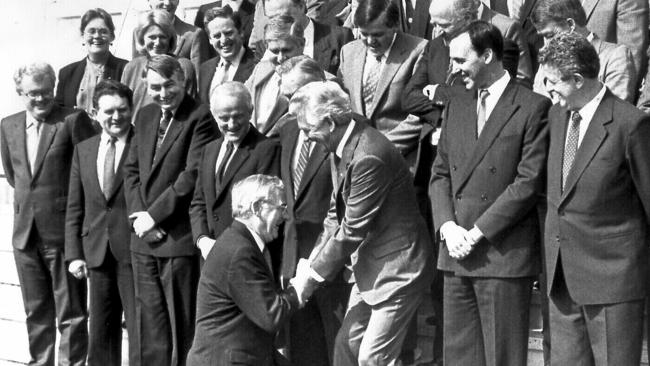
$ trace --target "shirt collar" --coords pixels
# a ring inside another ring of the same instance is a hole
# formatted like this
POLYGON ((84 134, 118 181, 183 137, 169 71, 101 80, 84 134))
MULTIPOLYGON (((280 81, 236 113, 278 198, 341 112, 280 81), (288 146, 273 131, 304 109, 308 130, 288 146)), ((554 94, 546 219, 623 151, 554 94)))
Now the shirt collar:
POLYGON ((261 237, 259 236, 255 230, 251 228, 247 222, 241 220, 236 218, 235 220, 240 222, 240 223, 244 224, 249 231, 253 237, 258 247, 262 253, 264 252, 265 244, 261 237))
POLYGON ((342 158, 343 150, 347 142, 350 137, 353 130, 356 124, 356 122, 352 119, 347 128, 341 140, 338 145, 336 150, 335 153, 338 158, 342 158))
POLYGON ((28 111, 26 111, 26 128, 28 128, 32 125, 37 126, 37 124, 39 121, 28 111))
POLYGON ((487 95, 498 98, 495 100, 498 100, 505 90, 511 78, 508 72, 504 70, 504 75, 497 80, 488 87, 487 90, 489 94, 487 95))
MULTIPOLYGON (((103 130, 102 129, 100 140, 101 140, 101 144, 107 144, 111 138, 111 136, 103 130)), ((128 130, 125 134, 120 137, 118 137, 117 141, 121 143, 126 143, 126 140, 129 133, 129 131, 128 130)))
POLYGON ((596 111, 596 110, 604 96, 606 89, 605 85, 601 85, 601 88, 594 98, 593 98, 578 111, 582 120, 585 121, 591 121, 596 111))
MULTIPOLYGON (((385 63, 395 42, 397 35, 398 31, 395 31, 390 45, 381 56, 381 62, 385 63)), ((373 56, 367 48, 366 57, 373 56)))
MULTIPOLYGON (((240 50, 231 63, 231 68, 237 68, 240 63, 242 59, 245 52, 245 47, 242 43, 240 50)), ((225 61, 226 60, 220 59, 218 66, 221 66, 225 61)))

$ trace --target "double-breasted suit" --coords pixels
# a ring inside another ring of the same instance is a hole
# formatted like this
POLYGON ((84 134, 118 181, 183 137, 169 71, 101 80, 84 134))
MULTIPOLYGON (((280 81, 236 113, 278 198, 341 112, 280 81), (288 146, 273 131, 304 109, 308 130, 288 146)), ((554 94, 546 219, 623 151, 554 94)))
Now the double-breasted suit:
POLYGON ((548 161, 547 206, 544 235, 545 263, 548 281, 547 291, 550 299, 552 364, 576 364, 580 360, 594 357, 599 362, 621 365, 639 363, 643 330, 643 303, 647 293, 648 277, 648 228, 650 213, 650 166, 647 159, 650 149, 646 141, 650 136, 650 118, 616 97, 607 89, 588 126, 562 189, 562 164, 570 111, 557 105, 550 110, 549 117, 551 142, 548 161), (590 315, 586 330, 589 339, 570 337, 586 331, 574 325, 568 329, 565 321, 561 321, 568 300, 589 314, 608 314, 602 325, 592 326, 590 315), (609 346, 612 339, 616 339, 616 347, 609 346))
POLYGON ((371 125, 379 130, 393 143, 406 159, 409 166, 413 169, 415 165, 420 134, 422 127, 421 120, 401 107, 401 96, 414 71, 416 62, 423 52, 426 45, 426 40, 398 31, 380 74, 371 104, 366 110, 364 106, 363 85, 363 78, 366 55, 366 47, 360 39, 344 45, 341 52, 341 64, 339 68, 339 76, 343 81, 345 87, 349 92, 353 112, 363 115, 370 120, 371 125))
POLYGON ((88 360, 89 364, 121 365, 122 315, 124 311, 129 337, 129 359, 132 364, 137 364, 137 356, 135 316, 135 295, 130 247, 131 233, 124 193, 122 168, 128 154, 129 142, 132 136, 130 132, 126 137, 123 151, 115 172, 114 182, 107 199, 99 184, 97 165, 99 146, 102 140, 100 135, 83 141, 76 146, 72 161, 66 218, 66 226, 65 257, 68 262, 79 259, 85 261, 89 272, 89 349, 88 360))
POLYGON ((230 227, 218 238, 215 246, 219 248, 210 252, 202 269, 197 298, 197 317, 195 338, 187 360, 187 366, 212 365, 216 366, 243 365, 274 366, 274 341, 276 333, 298 307, 298 299, 293 286, 282 292, 276 285, 271 272, 258 245, 247 227, 241 221, 234 221, 230 227))
POLYGON ((158 104, 150 104, 142 108, 135 121, 135 132, 125 166, 125 191, 128 213, 146 211, 160 229, 166 233, 162 239, 151 242, 132 234, 131 245, 140 335, 141 358, 143 364, 162 364, 183 365, 193 337, 196 287, 198 282, 199 266, 198 252, 192 239, 189 210, 198 172, 200 157, 203 147, 218 136, 217 126, 207 107, 186 95, 173 116, 160 147, 156 152, 157 135, 162 113, 158 104))
POLYGON ((224 141, 223 137, 208 144, 205 148, 201 157, 200 172, 197 178, 196 187, 191 205, 190 212, 194 242, 204 235, 214 239, 218 238, 224 230, 230 226, 233 220, 232 213, 232 198, 231 193, 233 185, 242 179, 255 174, 279 175, 279 147, 277 142, 267 139, 251 125, 249 130, 232 156, 218 186, 216 179, 216 162, 224 141))
POLYGON ((3 166, 7 181, 14 189, 14 217, 12 243, 25 308, 31 363, 54 364, 57 323, 61 338, 58 357, 60 362, 76 365, 85 364, 87 347, 86 310, 86 284, 68 273, 64 255, 64 236, 69 177, 74 145, 95 133, 92 122, 83 111, 72 114, 73 110, 55 105, 41 124, 33 171, 27 153, 26 111, 20 112, 3 119, 0 126, 0 146, 3 166))
POLYGON ((452 258, 444 241, 439 246, 438 269, 445 271, 444 286, 444 365, 525 365, 527 355, 528 319, 532 278, 540 273, 540 229, 536 206, 543 191, 548 142, 547 112, 551 102, 510 80, 495 105, 477 139, 477 92, 458 94, 447 103, 436 159, 434 163, 430 190, 435 228, 438 232, 444 223, 453 222, 468 230, 476 226, 485 237, 474 245, 468 256, 461 259, 452 258))
MULTIPOLYGON (((287 213, 289 217, 285 224, 281 277, 285 282, 294 277, 298 260, 309 257, 323 228, 323 221, 328 212, 332 190, 331 168, 329 158, 330 154, 322 145, 314 143, 295 195, 294 178, 294 165, 300 150, 298 146, 300 132, 295 117, 287 114, 278 123, 282 125, 279 134, 282 151, 280 160, 281 176, 286 188, 287 213)), ((334 281, 315 291, 310 302, 292 316, 290 324, 290 352, 293 364, 330 365, 335 337, 343 318, 350 290, 350 286, 342 275, 334 281)))

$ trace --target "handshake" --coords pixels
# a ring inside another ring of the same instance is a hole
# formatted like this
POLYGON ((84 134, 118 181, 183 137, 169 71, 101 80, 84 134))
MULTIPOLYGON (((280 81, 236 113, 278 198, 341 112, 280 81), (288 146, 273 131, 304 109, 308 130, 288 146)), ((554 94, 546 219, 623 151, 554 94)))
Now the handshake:
POLYGON ((445 242, 450 255, 453 258, 459 260, 463 259, 469 255, 475 246, 483 237, 483 235, 479 229, 475 225, 472 229, 468 230, 458 225, 452 221, 448 221, 443 224, 440 229, 440 233, 445 242))
POLYGON ((298 263, 295 277, 289 281, 294 288, 298 296, 300 304, 300 308, 304 306, 320 282, 313 277, 312 276, 312 271, 310 267, 311 262, 308 259, 301 258, 298 263))

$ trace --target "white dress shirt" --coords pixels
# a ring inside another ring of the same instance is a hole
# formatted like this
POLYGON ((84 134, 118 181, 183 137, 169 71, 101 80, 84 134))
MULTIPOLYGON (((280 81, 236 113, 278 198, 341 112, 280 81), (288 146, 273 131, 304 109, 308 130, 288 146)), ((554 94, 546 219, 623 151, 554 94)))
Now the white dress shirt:
POLYGON ((264 128, 273 109, 276 104, 280 89, 280 81, 281 79, 277 72, 274 72, 272 76, 265 82, 261 89, 258 104, 258 108, 255 109, 255 127, 261 132, 264 128))
POLYGON ((35 163, 40 138, 40 134, 41 126, 42 122, 37 121, 29 112, 26 112, 26 145, 28 161, 30 165, 32 174, 34 173, 35 163))
MULTIPOLYGON (((104 188, 104 163, 106 154, 111 136, 104 131, 103 131, 101 135, 99 145, 96 164, 97 168, 99 183, 100 187, 103 192, 104 188)), ((116 172, 120 162, 123 153, 125 148, 128 132, 122 136, 118 138, 115 142, 115 150, 114 171, 116 172)))
MULTIPOLYGON (((225 155, 227 148, 228 141, 224 139, 223 143, 221 145, 217 158, 215 169, 215 174, 218 172, 225 155)), ((226 172, 227 168, 238 149, 239 146, 241 142, 241 139, 240 141, 234 142, 233 143, 233 150, 223 170, 224 174, 226 172)))
POLYGON ((308 23, 303 32, 304 40, 305 38, 305 43, 304 47, 303 54, 312 58, 314 58, 314 24, 312 19, 309 19, 308 23))
MULTIPOLYGON (((486 98, 486 107, 485 120, 488 120, 498 101, 505 90, 511 78, 508 72, 504 71, 504 75, 487 88, 489 94, 486 98)), ((477 104, 476 109, 478 114, 478 109, 480 105, 480 98, 477 98, 477 104)))
MULTIPOLYGON (((578 149, 585 135, 591 121, 594 115, 604 96, 606 90, 606 86, 602 86, 600 90, 595 97, 582 107, 578 112, 581 118, 579 130, 578 149)), ((568 141, 568 132, 565 138, 565 148, 568 141)))

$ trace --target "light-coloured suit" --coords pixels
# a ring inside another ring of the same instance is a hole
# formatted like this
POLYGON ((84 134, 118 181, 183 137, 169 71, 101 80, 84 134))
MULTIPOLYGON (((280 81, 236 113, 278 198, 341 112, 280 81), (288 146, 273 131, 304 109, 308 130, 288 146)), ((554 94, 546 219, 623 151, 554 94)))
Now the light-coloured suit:
POLYGON ((415 193, 406 163, 399 153, 383 135, 358 119, 339 159, 333 153, 330 159, 334 186, 329 212, 324 222, 324 232, 316 246, 316 253, 311 265, 316 272, 327 280, 334 279, 346 263, 350 261, 355 281, 347 313, 337 339, 334 354, 334 365, 346 365, 377 356, 392 356, 388 346, 383 349, 374 349, 375 354, 360 354, 359 345, 362 337, 365 343, 374 344, 373 337, 377 335, 376 328, 367 333, 365 328, 372 319, 368 309, 381 313, 383 308, 392 307, 396 315, 383 321, 387 334, 398 339, 395 343, 398 355, 409 322, 425 288, 430 285, 433 270, 431 241, 415 200, 415 193))
POLYGON ((423 52, 427 42, 423 39, 398 31, 396 37, 380 74, 371 105, 365 111, 363 92, 363 78, 366 55, 366 47, 360 39, 347 44, 341 49, 341 63, 339 69, 339 75, 350 94, 352 110, 356 113, 363 115, 371 121, 371 125, 376 128, 393 143, 406 159, 409 166, 412 170, 415 164, 422 125, 420 118, 410 114, 401 107, 401 96, 414 71, 416 62, 423 52))
MULTIPOLYGON (((245 85, 250 92, 253 99, 254 115, 255 117, 259 108, 260 103, 262 96, 261 96, 265 83, 274 75, 276 66, 268 60, 261 60, 255 67, 251 75, 245 83, 245 85)), ((266 122, 262 125, 255 125, 259 132, 269 137, 278 135, 278 127, 275 123, 288 111, 288 100, 279 94, 274 106, 268 116, 266 122)))
MULTIPOLYGON (((616 96, 631 103, 635 100, 636 93, 637 77, 634 65, 633 55, 627 46, 619 44, 619 45, 603 41, 595 35, 591 43, 596 50, 600 61, 600 67, 598 75, 598 79, 606 85, 612 92, 616 96)), ((533 90, 538 93, 550 97, 547 92, 544 83, 544 73, 540 70, 536 73, 533 90)))

